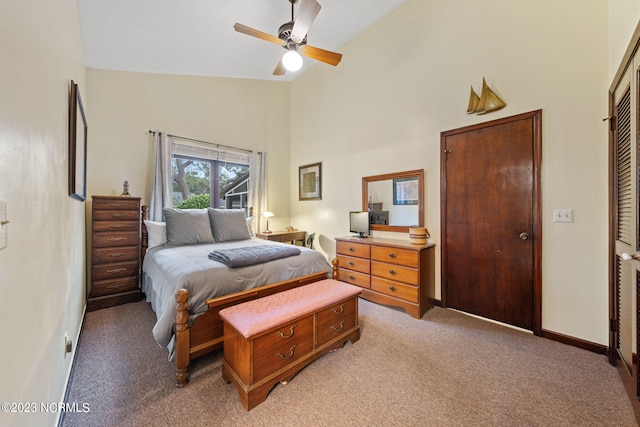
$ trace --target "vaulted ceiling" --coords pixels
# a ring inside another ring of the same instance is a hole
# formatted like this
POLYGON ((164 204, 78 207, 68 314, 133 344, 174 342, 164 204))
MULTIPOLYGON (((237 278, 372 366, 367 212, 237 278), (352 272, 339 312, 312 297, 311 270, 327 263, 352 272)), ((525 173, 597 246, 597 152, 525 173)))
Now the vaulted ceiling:
MULTIPOLYGON (((273 76, 272 72, 284 52, 283 47, 234 31, 233 25, 237 22, 277 37, 279 26, 291 20, 291 5, 289 0, 78 0, 86 65, 91 68, 156 73, 162 73, 272 80, 291 81, 311 67, 333 67, 306 57, 302 69, 294 73, 288 72, 283 76, 273 76)), ((318 0, 322 7, 307 36, 309 45, 336 52, 345 44, 407 0, 318 0)), ((300 4, 300 0, 294 6, 294 17, 300 4)))

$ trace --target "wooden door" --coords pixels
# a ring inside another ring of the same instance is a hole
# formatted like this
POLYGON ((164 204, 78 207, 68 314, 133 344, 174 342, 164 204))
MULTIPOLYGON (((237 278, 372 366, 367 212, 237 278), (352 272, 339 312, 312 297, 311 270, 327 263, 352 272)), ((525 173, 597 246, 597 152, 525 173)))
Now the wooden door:
POLYGON ((630 373, 632 369, 633 359, 633 321, 635 317, 633 313, 633 274, 637 267, 637 262, 626 262, 621 255, 625 253, 631 254, 635 253, 637 245, 636 239, 635 208, 637 201, 634 179, 638 179, 633 172, 636 168, 635 147, 632 127, 636 127, 632 120, 631 72, 626 73, 626 84, 620 86, 614 94, 615 109, 612 122, 613 140, 613 192, 613 231, 612 235, 614 252, 612 259, 613 263, 615 311, 612 318, 618 321, 613 329, 613 346, 630 373))
POLYGON ((541 110, 441 133, 442 161, 442 301, 445 306, 541 333, 540 261, 541 255, 540 182, 539 168, 541 156, 541 110))

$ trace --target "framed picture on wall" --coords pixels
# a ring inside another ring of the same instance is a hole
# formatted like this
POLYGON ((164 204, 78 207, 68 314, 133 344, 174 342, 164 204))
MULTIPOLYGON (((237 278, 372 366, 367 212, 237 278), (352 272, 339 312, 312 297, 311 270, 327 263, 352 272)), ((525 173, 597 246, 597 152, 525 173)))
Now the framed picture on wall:
POLYGON ((299 167, 299 200, 321 200, 322 196, 321 187, 322 187, 321 172, 321 163, 316 163, 299 167))
POLYGON ((71 79, 69 103, 69 195, 74 198, 83 202, 86 198, 87 136, 87 122, 78 85, 71 79))
POLYGON ((418 178, 399 178, 393 180, 393 205, 418 205, 419 189, 418 178))

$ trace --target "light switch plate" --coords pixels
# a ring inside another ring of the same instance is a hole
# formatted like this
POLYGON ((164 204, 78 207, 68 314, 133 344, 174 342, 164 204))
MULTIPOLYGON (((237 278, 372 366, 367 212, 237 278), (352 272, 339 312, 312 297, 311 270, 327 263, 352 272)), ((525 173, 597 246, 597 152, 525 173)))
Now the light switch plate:
POLYGON ((5 201, 0 200, 0 250, 7 247, 7 223, 8 225, 7 218, 7 205, 5 201))
POLYGON ((565 222, 572 223, 573 221, 573 209, 554 209, 553 214, 553 222, 565 222))

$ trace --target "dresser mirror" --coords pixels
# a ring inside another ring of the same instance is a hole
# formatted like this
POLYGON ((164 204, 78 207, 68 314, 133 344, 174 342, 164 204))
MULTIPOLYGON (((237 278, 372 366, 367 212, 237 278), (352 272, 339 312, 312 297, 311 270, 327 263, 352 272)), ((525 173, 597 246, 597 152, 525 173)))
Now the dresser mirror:
POLYGON ((410 227, 424 227, 424 169, 362 177, 362 210, 371 212, 371 230, 402 232, 408 232, 410 227))

